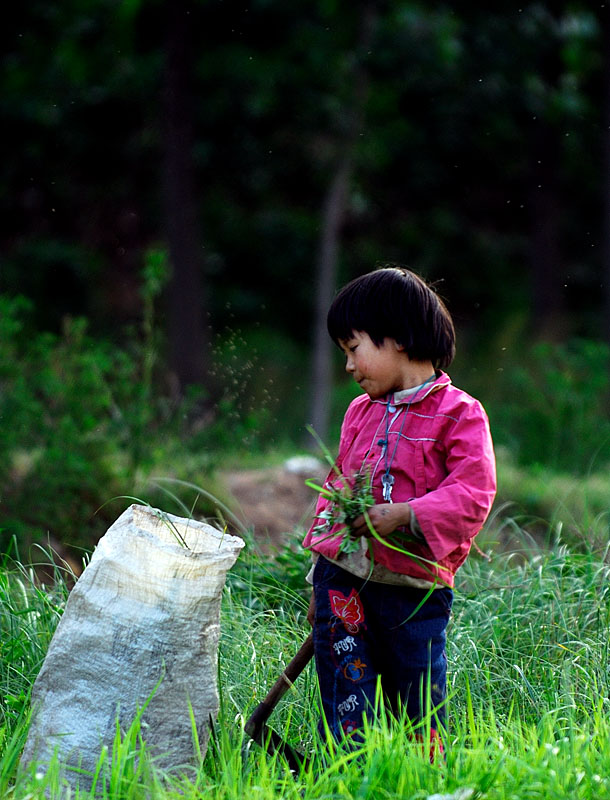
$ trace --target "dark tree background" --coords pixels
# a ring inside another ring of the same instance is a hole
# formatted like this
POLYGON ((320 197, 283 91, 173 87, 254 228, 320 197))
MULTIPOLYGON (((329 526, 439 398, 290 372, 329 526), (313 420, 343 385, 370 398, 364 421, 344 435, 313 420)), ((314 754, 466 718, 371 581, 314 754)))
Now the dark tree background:
POLYGON ((321 332, 328 299, 340 283, 385 261, 406 263, 439 285, 455 316, 464 352, 493 366, 503 345, 519 349, 528 339, 610 338, 609 113, 608 5, 585 3, 426 3, 391 0, 229 3, 223 0, 66 0, 62 4, 35 0, 17 5, 2 27, 0 106, 5 156, 0 165, 0 292, 26 295, 35 301, 35 326, 58 331, 66 316, 85 315, 94 334, 120 341, 140 318, 142 269, 151 250, 165 251, 172 273, 158 308, 168 343, 161 362, 175 394, 200 384, 212 402, 222 390, 212 375, 211 342, 228 328, 255 331, 274 370, 286 368, 285 384, 315 389, 301 422, 311 418, 324 436, 329 412, 330 346, 321 332))

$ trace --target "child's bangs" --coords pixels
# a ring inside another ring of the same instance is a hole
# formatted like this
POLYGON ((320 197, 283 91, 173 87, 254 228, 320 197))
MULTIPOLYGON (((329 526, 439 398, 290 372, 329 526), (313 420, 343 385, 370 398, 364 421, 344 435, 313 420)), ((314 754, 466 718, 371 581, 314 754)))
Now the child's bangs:
POLYGON ((386 287, 374 284, 373 273, 356 279, 349 283, 338 293, 329 310, 327 320, 328 331, 332 339, 336 342, 349 339, 355 331, 366 332, 376 344, 380 344, 386 334, 379 331, 383 324, 380 320, 387 315, 381 310, 385 308, 387 314, 388 293, 386 287))

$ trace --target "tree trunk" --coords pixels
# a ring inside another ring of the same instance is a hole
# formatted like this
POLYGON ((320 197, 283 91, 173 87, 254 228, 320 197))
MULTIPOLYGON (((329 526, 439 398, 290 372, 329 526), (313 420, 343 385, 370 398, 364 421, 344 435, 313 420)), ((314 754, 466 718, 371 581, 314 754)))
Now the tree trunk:
POLYGON ((197 384, 206 388, 209 400, 214 398, 214 388, 210 375, 211 352, 205 317, 206 301, 203 282, 203 261, 194 182, 192 100, 190 89, 192 70, 191 33, 192 25, 185 0, 166 0, 167 30, 163 95, 164 167, 163 203, 165 224, 172 274, 169 290, 169 367, 177 385, 178 392, 181 396, 187 386, 197 384))
POLYGON ((316 272, 317 282, 315 300, 314 344, 313 365, 311 385, 312 396, 311 405, 310 424, 323 441, 328 433, 332 369, 332 345, 327 332, 326 317, 336 284, 336 277, 341 228, 345 214, 347 203, 350 177, 352 169, 352 157, 347 153, 338 165, 323 206, 323 219, 316 272))
POLYGON ((310 423, 322 440, 326 439, 329 430, 332 381, 332 343, 327 333, 326 318, 335 288, 342 226, 348 205, 350 177, 353 171, 354 153, 358 137, 362 127, 368 91, 368 80, 362 61, 370 49, 377 18, 376 2, 367 2, 363 8, 353 72, 353 98, 351 106, 343 111, 349 122, 345 127, 345 135, 337 144, 338 157, 322 210, 322 222, 316 267, 316 288, 313 331, 314 347, 311 376, 310 423))

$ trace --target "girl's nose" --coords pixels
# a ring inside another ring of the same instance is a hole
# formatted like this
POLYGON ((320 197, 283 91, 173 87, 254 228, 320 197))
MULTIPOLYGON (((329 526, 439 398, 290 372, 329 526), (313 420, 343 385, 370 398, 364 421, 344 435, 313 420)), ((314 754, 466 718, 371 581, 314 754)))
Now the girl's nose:
POLYGON ((346 372, 351 373, 354 371, 354 363, 352 358, 349 354, 346 359, 346 361, 345 368, 346 372))

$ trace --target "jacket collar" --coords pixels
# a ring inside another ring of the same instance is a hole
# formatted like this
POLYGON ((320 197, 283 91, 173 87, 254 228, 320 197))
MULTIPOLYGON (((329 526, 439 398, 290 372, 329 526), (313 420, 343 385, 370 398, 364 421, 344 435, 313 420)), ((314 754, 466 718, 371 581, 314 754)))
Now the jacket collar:
POLYGON ((452 384, 449 376, 441 370, 437 370, 435 380, 429 383, 424 385, 417 391, 406 390, 394 393, 382 398, 375 399, 371 402, 381 403, 385 404, 390 400, 391 404, 396 406, 401 405, 409 405, 421 402, 431 394, 452 384))

